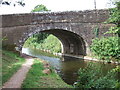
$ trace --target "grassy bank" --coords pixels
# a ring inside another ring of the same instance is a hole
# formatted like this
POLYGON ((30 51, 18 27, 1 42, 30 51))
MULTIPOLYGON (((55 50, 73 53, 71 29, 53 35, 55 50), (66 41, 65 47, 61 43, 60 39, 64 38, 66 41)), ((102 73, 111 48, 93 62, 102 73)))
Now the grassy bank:
POLYGON ((28 73, 27 76, 22 85, 22 88, 72 88, 72 86, 68 85, 64 82, 62 80, 54 71, 53 69, 52 72, 49 74, 44 74, 43 72, 44 68, 42 62, 41 64, 40 60, 35 60, 33 65, 32 66, 32 67, 28 73))
POLYGON ((1 54, 2 52, 2 84, 4 84, 9 78, 10 80, 10 78, 21 66, 25 61, 25 59, 21 57, 17 54, 9 51, 2 50, 1 54))

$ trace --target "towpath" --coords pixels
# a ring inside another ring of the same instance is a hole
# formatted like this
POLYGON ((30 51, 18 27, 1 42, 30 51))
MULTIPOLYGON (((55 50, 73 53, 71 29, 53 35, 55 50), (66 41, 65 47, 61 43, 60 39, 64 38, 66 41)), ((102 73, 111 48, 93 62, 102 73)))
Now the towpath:
POLYGON ((26 77, 27 74, 33 63, 34 59, 31 57, 24 54, 23 53, 23 57, 27 60, 26 61, 23 65, 22 63, 22 67, 9 79, 3 86, 3 88, 21 88, 21 86, 23 82, 23 81, 26 77))

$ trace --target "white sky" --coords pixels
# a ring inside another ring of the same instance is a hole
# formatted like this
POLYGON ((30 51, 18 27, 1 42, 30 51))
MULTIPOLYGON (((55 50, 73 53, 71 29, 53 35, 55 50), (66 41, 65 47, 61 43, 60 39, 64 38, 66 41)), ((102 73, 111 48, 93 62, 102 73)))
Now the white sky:
MULTIPOLYGON (((54 11, 64 11, 79 10, 89 10, 94 9, 94 0, 24 0, 25 4, 26 4, 25 7, 19 6, 19 5, 15 7, 12 5, 8 6, 10 5, 1 5, 0 8, 0 14, 8 14, 23 13, 29 13, 36 5, 41 4, 45 5, 49 10, 54 11)), ((111 0, 96 0, 96 5, 97 9, 103 9, 108 8, 108 2, 111 0)), ((11 0, 13 1, 15 0, 11 0)))

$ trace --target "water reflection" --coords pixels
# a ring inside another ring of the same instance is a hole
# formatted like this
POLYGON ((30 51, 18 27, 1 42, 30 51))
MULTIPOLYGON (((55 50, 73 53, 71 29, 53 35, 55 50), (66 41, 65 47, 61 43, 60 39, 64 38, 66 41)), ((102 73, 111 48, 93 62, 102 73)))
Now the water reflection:
MULTIPOLYGON (((26 54, 40 58, 47 61, 56 69, 58 73, 65 82, 72 85, 77 79, 77 75, 78 77, 77 73, 80 67, 81 68, 85 68, 87 64, 89 61, 85 61, 81 59, 74 58, 68 57, 57 58, 45 56, 46 55, 41 55, 40 51, 39 50, 24 48, 22 49, 22 53, 26 53, 26 54), (61 60, 65 59, 64 60, 64 61, 61 60)), ((102 66, 102 67, 104 74, 109 70, 115 67, 115 65, 111 64, 106 64, 95 62, 98 66, 102 66)))

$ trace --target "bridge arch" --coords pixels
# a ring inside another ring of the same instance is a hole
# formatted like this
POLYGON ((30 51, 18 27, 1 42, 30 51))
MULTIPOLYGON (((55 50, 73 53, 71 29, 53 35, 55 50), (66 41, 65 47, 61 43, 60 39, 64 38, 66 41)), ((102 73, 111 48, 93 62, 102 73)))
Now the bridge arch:
POLYGON ((32 30, 32 32, 28 32, 26 35, 22 36, 20 42, 18 43, 20 43, 18 47, 19 47, 20 50, 22 50, 22 48, 24 44, 24 43, 28 38, 34 34, 43 33, 41 32, 52 34, 58 38, 61 42, 63 47, 62 49, 62 53, 65 54, 81 55, 87 55, 88 51, 87 53, 88 49, 87 51, 88 48, 86 47, 87 45, 86 41, 84 39, 84 35, 82 38, 82 35, 81 35, 74 31, 74 32, 71 30, 63 29, 59 29, 59 28, 57 29, 41 29, 43 30, 39 29, 40 30, 36 29, 38 30, 32 30))
POLYGON ((60 12, 41 13, 36 13, 20 14, 2 15, 0 17, 2 17, 2 24, 0 27, 2 30, 2 37, 4 37, 8 39, 3 41, 2 42, 2 46, 14 51, 16 47, 17 51, 21 51, 24 43, 26 39, 30 37, 31 35, 42 32, 47 32, 53 34, 61 40, 64 46, 64 48, 63 53, 67 53, 76 54, 91 55, 91 53, 89 49, 89 47, 91 44, 93 39, 96 37, 94 33, 93 34, 93 30, 97 27, 99 28, 99 36, 97 37, 106 36, 106 37, 109 35, 104 35, 105 32, 108 31, 109 27, 114 26, 113 24, 105 24, 101 22, 105 22, 109 17, 109 10, 87 10, 85 11, 78 11, 60 12), (58 31, 59 33, 55 32, 58 31), (81 50, 78 52, 76 51, 81 50), (60 30, 61 32, 59 32, 60 30), (58 34, 60 33, 60 35, 58 34), (67 44, 66 42, 67 40, 67 44))

